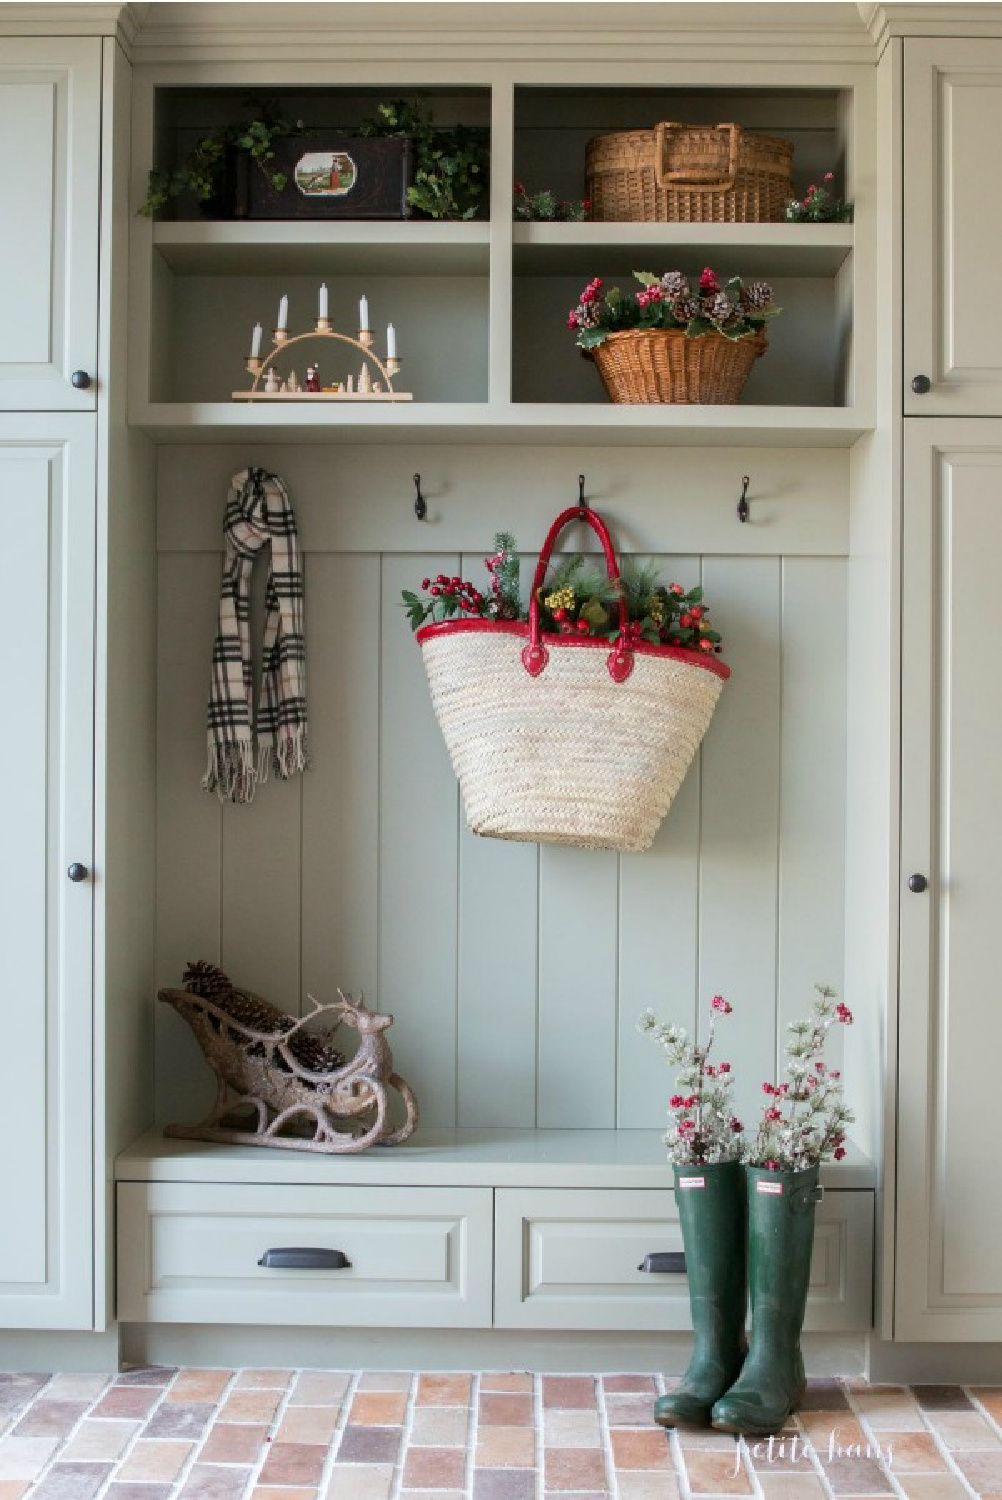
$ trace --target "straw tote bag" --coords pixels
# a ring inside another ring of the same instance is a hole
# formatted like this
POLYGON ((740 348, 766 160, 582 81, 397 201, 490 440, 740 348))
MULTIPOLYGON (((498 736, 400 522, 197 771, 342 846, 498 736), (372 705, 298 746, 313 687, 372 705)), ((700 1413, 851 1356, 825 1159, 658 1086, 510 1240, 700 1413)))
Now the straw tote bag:
POLYGON ((637 641, 628 637, 626 607, 620 595, 618 638, 542 633, 538 597, 557 535, 572 521, 585 521, 596 532, 604 551, 609 579, 618 584, 619 572, 609 532, 598 515, 577 505, 559 514, 546 536, 533 579, 529 622, 468 619, 426 625, 417 631, 436 715, 460 784, 469 828, 482 836, 635 852, 649 847, 705 734, 729 668, 716 658, 692 650, 637 641), (567 726, 589 725, 583 738, 567 726))

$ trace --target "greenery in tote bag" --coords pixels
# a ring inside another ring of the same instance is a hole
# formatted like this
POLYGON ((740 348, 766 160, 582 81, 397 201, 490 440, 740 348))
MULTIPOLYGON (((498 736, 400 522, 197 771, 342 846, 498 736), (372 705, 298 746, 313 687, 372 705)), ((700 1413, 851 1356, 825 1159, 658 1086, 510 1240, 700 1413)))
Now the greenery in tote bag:
MULTIPOLYGON (((720 634, 710 626, 701 586, 686 590, 681 583, 662 584, 655 564, 628 561, 618 582, 580 554, 560 559, 538 593, 542 628, 547 633, 609 636, 612 641, 619 636, 618 600, 621 594, 626 606, 629 635, 635 640, 717 654, 722 650, 720 634)), ((469 580, 443 574, 421 580, 422 595, 404 589, 403 602, 413 631, 425 624, 467 618, 527 621, 528 609, 520 600, 518 556, 514 537, 505 532, 496 534, 493 555, 484 560, 491 581, 486 593, 469 580)))
POLYGON ((695 287, 681 271, 669 271, 660 276, 647 272, 633 273, 643 287, 638 293, 623 293, 617 286, 603 293, 604 281, 597 277, 583 289, 577 306, 568 314, 567 327, 577 333, 576 344, 586 351, 602 343, 611 333, 632 330, 681 329, 692 338, 716 332, 731 340, 739 340, 762 329, 766 321, 779 314, 770 284, 760 281, 745 283, 736 275, 722 285, 711 267, 704 268, 695 287))

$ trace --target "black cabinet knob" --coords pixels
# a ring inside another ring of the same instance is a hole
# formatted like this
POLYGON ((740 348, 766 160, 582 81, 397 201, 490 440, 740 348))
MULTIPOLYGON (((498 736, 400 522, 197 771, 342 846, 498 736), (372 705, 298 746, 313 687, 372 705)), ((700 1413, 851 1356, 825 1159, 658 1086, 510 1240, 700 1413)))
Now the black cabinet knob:
POLYGON ((89 872, 88 868, 83 864, 78 862, 74 862, 69 865, 67 872, 68 877, 72 882, 77 883, 81 882, 87 879, 89 872))
POLYGON ((73 387, 80 390, 85 390, 90 388, 91 384, 91 377, 88 372, 81 370, 77 370, 72 373, 70 379, 73 387))
POLYGON ((911 381, 911 388, 914 393, 921 395, 927 394, 931 388, 931 381, 929 377, 923 374, 918 374, 911 381))
POLYGON ((927 890, 928 883, 927 879, 923 874, 915 873, 910 876, 908 880, 908 886, 911 891, 915 893, 922 893, 927 890))

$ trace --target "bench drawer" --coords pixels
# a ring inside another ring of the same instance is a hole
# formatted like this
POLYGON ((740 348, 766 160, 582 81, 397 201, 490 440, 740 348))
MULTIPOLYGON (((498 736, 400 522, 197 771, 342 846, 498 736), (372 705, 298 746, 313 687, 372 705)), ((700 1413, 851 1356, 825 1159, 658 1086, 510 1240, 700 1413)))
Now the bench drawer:
MULTIPOLYGON (((498 1189, 496 1195, 495 1256, 497 1271, 495 1322, 498 1327, 609 1330, 679 1330, 691 1327, 685 1272, 649 1273, 638 1269, 648 1252, 682 1251, 681 1232, 672 1190, 498 1189)), ((818 1209, 806 1327, 810 1331, 858 1331, 871 1327, 874 1198, 871 1191, 828 1191, 818 1209)))
POLYGON ((488 1188, 397 1188, 291 1185, 120 1182, 118 1189, 118 1317, 122 1321, 353 1326, 490 1327, 492 1312, 492 1191, 488 1188), (280 1246, 340 1250, 348 1264, 339 1270, 259 1266, 266 1251, 280 1246))

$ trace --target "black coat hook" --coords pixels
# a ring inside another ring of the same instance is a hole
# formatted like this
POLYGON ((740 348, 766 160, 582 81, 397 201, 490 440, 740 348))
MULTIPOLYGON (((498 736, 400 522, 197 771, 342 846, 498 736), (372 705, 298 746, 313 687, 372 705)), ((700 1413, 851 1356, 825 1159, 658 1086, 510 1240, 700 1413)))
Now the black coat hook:
POLYGON ((742 478, 742 491, 737 506, 737 513, 739 521, 745 524, 749 519, 749 506, 747 495, 751 477, 745 474, 742 478))
POLYGON ((414 473, 413 478, 416 489, 416 497, 414 503, 414 511, 416 516, 419 521, 425 521, 427 514, 427 505, 421 490, 421 481, 419 473, 414 473))
POLYGON ((581 508, 586 510, 590 507, 585 495, 585 476, 580 473, 578 477, 579 491, 578 503, 581 508))

